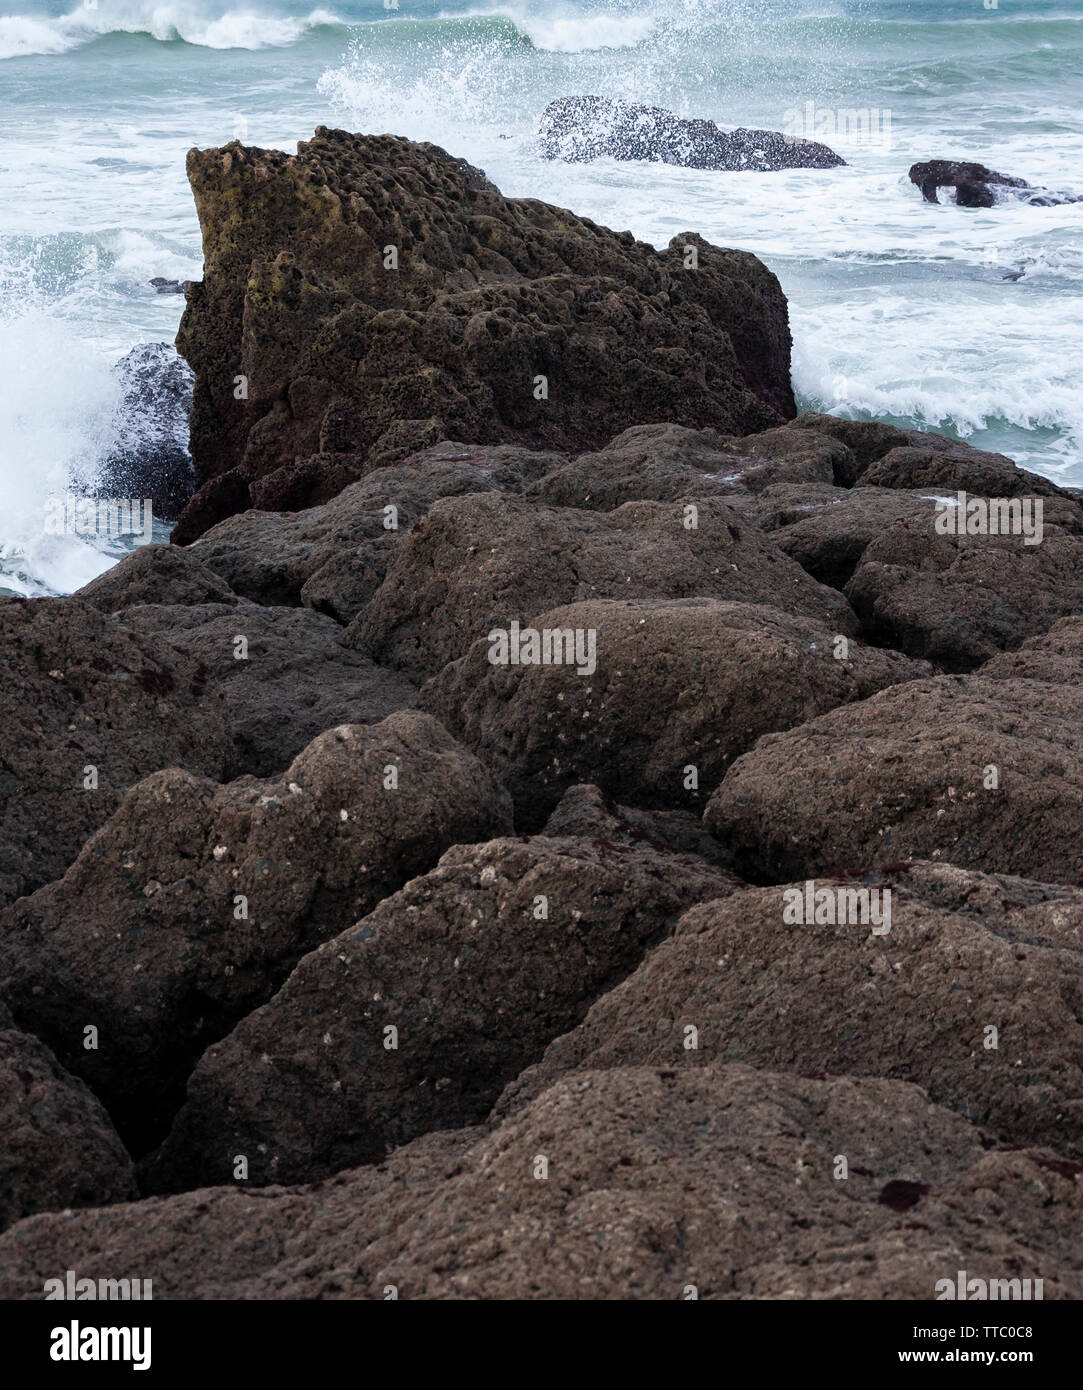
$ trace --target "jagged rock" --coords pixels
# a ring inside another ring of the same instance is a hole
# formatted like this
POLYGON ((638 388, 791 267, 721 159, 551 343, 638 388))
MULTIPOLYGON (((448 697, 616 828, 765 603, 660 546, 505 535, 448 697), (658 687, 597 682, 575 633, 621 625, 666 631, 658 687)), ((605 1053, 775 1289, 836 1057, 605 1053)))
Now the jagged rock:
POLYGON ((954 441, 944 441, 955 446, 947 449, 918 444, 893 449, 863 470, 858 485, 955 493, 960 490, 988 497, 1039 497, 1050 499, 1063 496, 1060 489, 1047 479, 1021 469, 1005 456, 978 450, 954 441))
POLYGON ((361 654, 340 644, 341 626, 312 610, 266 607, 247 602, 236 608, 214 603, 179 608, 165 604, 128 609, 122 619, 132 631, 160 636, 176 650, 188 653, 213 674, 227 706, 233 750, 224 770, 227 779, 248 773, 262 777, 282 772, 315 737, 336 725, 376 723, 398 710, 410 709, 416 702, 416 687, 400 673, 381 668, 361 654))
POLYGON ((200 562, 193 553, 181 547, 150 545, 134 549, 111 568, 76 592, 75 596, 105 613, 114 613, 145 604, 188 605, 213 604, 221 605, 236 604, 239 600, 227 583, 200 562))
POLYGON ((367 455, 351 453, 324 453, 296 460, 250 483, 249 492, 252 508, 274 512, 297 511, 327 503, 370 470, 367 466, 367 455))
POLYGON ((513 620, 525 624, 538 613, 579 600, 700 597, 765 604, 812 619, 827 637, 855 632, 855 619, 841 595, 816 583, 753 526, 742 525, 723 499, 629 503, 607 513, 548 507, 494 494, 437 500, 422 523, 400 542, 383 585, 346 631, 343 641, 414 677, 435 674, 495 628, 507 629, 513 620), (686 501, 695 505, 695 526, 689 528, 686 501))
POLYGON ((847 163, 824 144, 773 131, 741 128, 726 133, 710 120, 681 118, 662 108, 614 101, 596 96, 562 97, 550 103, 542 114, 538 138, 542 157, 573 162, 588 162, 602 157, 660 162, 699 169, 723 171, 773 171, 796 168, 832 168, 847 163))
POLYGON ((151 501, 153 516, 160 520, 176 519, 195 489, 195 476, 188 450, 188 416, 193 394, 193 373, 171 344, 146 342, 135 347, 113 367, 121 390, 115 418, 116 442, 102 459, 97 487, 102 496, 151 501))
POLYGON ((1065 1154, 1083 1155, 1083 939, 1083 893, 1069 906, 1054 900, 1032 910, 1025 924, 1013 925, 1022 905, 966 916, 923 901, 882 874, 863 879, 816 879, 815 890, 892 891, 889 929, 883 936, 856 920, 831 924, 785 919, 787 890, 805 899, 806 883, 742 891, 692 909, 632 975, 597 1002, 577 1029, 554 1041, 541 1063, 521 1075, 501 1099, 500 1112, 518 1107, 572 1071, 645 1065, 685 1068, 732 1060, 772 1070, 882 1077, 921 1085, 933 1099, 989 1130, 1004 1145, 1054 1144, 1065 1154), (1056 921, 1068 910, 1078 930, 1071 941, 1056 921), (1043 917, 1053 923, 1050 937, 1042 931, 1043 917), (996 1047, 989 1046, 989 1027, 996 1029, 996 1047))
POLYGON ((910 858, 945 860, 965 868, 1067 883, 1083 880, 1083 762, 1080 757, 1083 722, 1083 686, 965 676, 912 681, 835 710, 787 732, 768 735, 734 764, 706 807, 706 828, 733 851, 736 871, 754 882, 781 882, 842 868, 883 864, 910 858))
POLYGON ((705 829, 700 816, 681 810, 645 810, 613 803, 595 783, 570 786, 546 822, 542 833, 549 837, 577 837, 595 840, 603 839, 631 845, 645 842, 656 849, 679 854, 692 854, 718 866, 725 866, 725 850, 705 829))
POLYGON ((428 873, 377 906, 367 917, 303 959, 275 997, 206 1053, 190 1079, 186 1102, 146 1179, 156 1191, 228 1181, 233 1153, 249 1154, 249 1182, 307 1181, 355 1164, 381 1160, 389 1149, 432 1130, 482 1121, 505 1084, 542 1054, 549 1040, 580 1020, 592 999, 625 975, 691 904, 733 890, 733 879, 694 856, 669 854, 641 841, 539 837, 455 847, 428 873))
MULTIPOLYGON (((871 640, 937 663, 950 672, 969 671, 999 651, 1016 647, 1030 634, 1044 630, 1061 616, 1083 612, 1083 535, 1068 533, 1046 516, 1038 542, 1031 544, 1024 535, 971 535, 939 534, 932 516, 916 516, 897 520, 866 547, 844 592, 862 621, 862 630, 871 640)), ((962 524, 963 511, 956 509, 957 524, 962 524)), ((1029 521, 1033 531, 1037 513, 1032 511, 1029 521)))
POLYGON ((534 200, 506 200, 480 172, 436 147, 389 136, 357 135, 322 127, 292 155, 239 145, 189 153, 187 166, 203 234, 205 279, 190 289, 177 342, 196 374, 190 442, 200 491, 180 519, 173 539, 186 542, 251 503, 250 484, 301 457, 322 453, 367 452, 371 461, 394 462, 437 433, 481 443, 509 442, 566 450, 595 449, 632 424, 671 419, 741 434, 775 425, 795 414, 789 367, 790 339, 785 299, 774 275, 749 253, 716 248, 689 232, 663 252, 534 200), (689 246, 698 254, 694 273, 685 268, 689 246))
POLYGON ((366 598, 382 582, 392 546, 439 497, 494 490, 520 493, 530 481, 561 462, 559 456, 505 447, 473 448, 446 441, 394 468, 375 470, 328 502, 298 515, 248 511, 216 525, 192 547, 192 554, 246 597, 269 605, 300 604, 304 585, 328 564, 335 564, 337 574, 351 556, 357 563, 352 567, 354 591, 359 577, 372 570, 371 592, 361 579, 366 598), (398 529, 387 527, 393 519, 398 529))
POLYGON ((1080 195, 1037 188, 1020 178, 1004 175, 975 162, 938 159, 914 164, 909 171, 909 181, 920 187, 926 202, 939 203, 938 191, 942 186, 956 189, 956 201, 960 206, 986 208, 994 207, 1000 200, 998 193, 1007 189, 1010 196, 1036 206, 1051 206, 1083 200, 1080 195))
POLYGON ((484 759, 511 791, 520 827, 536 828, 570 785, 593 781, 614 799, 652 807, 696 810, 703 807, 732 761, 766 732, 798 725, 835 705, 859 699, 885 686, 931 674, 930 666, 850 641, 841 660, 836 633, 807 618, 787 615, 771 607, 698 598, 673 601, 637 600, 577 603, 533 617, 531 628, 596 634, 596 671, 584 675, 576 665, 491 665, 489 641, 484 637, 425 687, 419 702, 484 759))
MULTIPOLYGON (((842 590, 848 583, 870 545, 896 521, 902 519, 913 520, 917 527, 931 528, 934 517, 935 501, 928 496, 883 488, 860 487, 849 491, 833 489, 827 497, 815 496, 787 515, 777 501, 760 523, 779 547, 820 583, 842 590)), ((792 489, 798 497, 800 489, 792 489)))
POLYGON ((1015 680, 1024 679, 1083 685, 1083 617, 1068 617, 1055 622, 1046 633, 1027 639, 1013 651, 997 654, 979 668, 978 674, 984 677, 1015 680))
POLYGON ((182 767, 214 777, 221 775, 229 750, 224 700, 206 667, 158 639, 135 635, 78 598, 0 601, 0 654, 4 674, 0 684, 0 723, 4 741, 0 756, 0 906, 62 875, 89 835, 108 819, 131 783, 162 767, 182 767))
POLYGON ((316 738, 278 780, 244 778, 223 786, 174 769, 150 776, 131 790, 112 819, 90 840, 64 878, 17 902, 0 917, 0 987, 20 1025, 43 1037, 63 1063, 101 1096, 134 1154, 159 1139, 181 1099, 185 1077, 202 1050, 273 993, 302 953, 355 921, 454 844, 507 832, 511 822, 507 793, 434 720, 411 710, 372 726, 342 726, 316 738), (99 1029, 98 1050, 83 1050, 83 1029, 89 1023, 99 1029), (388 787, 389 768, 397 768, 398 787, 388 787))
POLYGON ((608 511, 634 500, 672 501, 690 495, 730 497, 748 492, 739 481, 723 482, 720 476, 734 471, 733 457, 727 446, 734 441, 713 430, 695 430, 669 423, 636 426, 623 432, 600 450, 567 460, 526 489, 527 497, 550 505, 608 511))
POLYGON ((339 1299, 508 1299, 935 1299, 942 1278, 1042 1279, 1044 1300, 1083 1297, 1079 1255, 1083 1234, 1080 1165, 1047 1150, 985 1151, 981 1132, 906 1083, 868 1078, 799 1077, 716 1063, 701 1067, 630 1068, 571 1076, 495 1129, 427 1135, 372 1166, 305 1188, 251 1191, 243 1183, 96 1212, 37 1218, 0 1237, 0 1297, 40 1297, 43 1280, 69 1267, 91 1277, 112 1277, 117 1269, 154 1271, 154 1298, 339 1299), (848 1178, 837 1179, 839 1153, 848 1159, 848 1178), (548 1162, 547 1180, 539 1180, 539 1155, 548 1162))
POLYGON ((0 1113, 4 1118, 3 1143, 0 1147, 0 1231, 25 1217, 44 1211, 107 1204, 137 1197, 134 1167, 102 1106, 83 1083, 64 1071, 47 1047, 37 1039, 16 1029, 8 1009, 0 1002, 0 1113))

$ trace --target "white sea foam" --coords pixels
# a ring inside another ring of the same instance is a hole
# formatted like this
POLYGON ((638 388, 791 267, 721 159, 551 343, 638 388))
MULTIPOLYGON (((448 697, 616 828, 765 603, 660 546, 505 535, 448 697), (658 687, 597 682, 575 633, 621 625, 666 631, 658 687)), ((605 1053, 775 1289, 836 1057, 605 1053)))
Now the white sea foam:
POLYGON ((64 15, 48 19, 36 16, 20 15, 0 17, 0 59, 64 53, 109 33, 144 34, 161 41, 181 40, 192 45, 214 49, 257 49, 290 45, 315 28, 346 23, 330 10, 318 9, 296 17, 271 14, 254 9, 238 9, 214 17, 181 0, 163 4, 150 0, 124 0, 106 4, 96 6, 81 5, 64 15))

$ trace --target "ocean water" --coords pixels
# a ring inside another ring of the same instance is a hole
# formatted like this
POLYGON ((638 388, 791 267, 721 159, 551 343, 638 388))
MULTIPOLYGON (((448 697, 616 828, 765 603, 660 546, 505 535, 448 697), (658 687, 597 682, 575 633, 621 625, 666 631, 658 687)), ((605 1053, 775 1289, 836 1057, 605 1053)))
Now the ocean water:
POLYGON ((659 245, 685 229, 759 254, 779 276, 789 298, 794 338, 794 382, 801 406, 937 429, 995 449, 1061 482, 1083 486, 1083 203, 1042 209, 1015 202, 984 211, 924 204, 905 176, 912 161, 935 157, 973 158, 1046 187, 1083 192, 1083 0, 591 0, 331 0, 323 7, 279 0, 9 0, 0 18, 0 588, 24 593, 69 592, 113 563, 120 548, 41 528, 48 500, 92 481, 100 459, 123 427, 111 364, 137 342, 172 339, 184 301, 151 289, 149 278, 201 276, 199 229, 183 168, 187 148, 240 140, 290 150, 319 123, 432 140, 480 165, 507 195, 542 197, 659 245), (553 97, 591 92, 648 102, 724 124, 800 129, 836 146, 847 168, 767 174, 706 173, 644 163, 549 164, 533 143, 538 116, 553 97))

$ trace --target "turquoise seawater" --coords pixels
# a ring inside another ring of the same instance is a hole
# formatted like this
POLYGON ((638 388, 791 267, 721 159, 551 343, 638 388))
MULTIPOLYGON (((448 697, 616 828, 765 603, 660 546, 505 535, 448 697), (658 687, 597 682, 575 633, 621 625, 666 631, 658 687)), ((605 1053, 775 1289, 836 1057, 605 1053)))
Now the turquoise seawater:
POLYGON ((12 0, 0 16, 0 584, 35 592, 73 589, 111 561, 75 538, 41 537, 42 500, 90 476, 118 428, 111 363, 137 342, 172 339, 183 301, 153 292, 150 277, 199 278, 200 238, 183 166, 186 149, 235 139, 290 150, 319 123, 433 140, 480 165, 508 195, 542 197, 660 245, 685 229, 760 254, 779 275, 791 302, 795 384, 802 405, 954 432, 1067 483, 1083 485, 1083 302, 1083 204, 1040 209, 1015 202, 985 211, 926 205, 905 177, 915 159, 973 158, 1042 186, 1083 192, 1083 4, 1078 0, 923 0, 540 0, 534 4, 420 0, 302 3, 232 0, 12 0), (597 91, 719 121, 784 129, 809 118, 849 162, 842 170, 715 175, 648 164, 557 165, 540 159, 533 144, 538 115, 555 96, 597 91))

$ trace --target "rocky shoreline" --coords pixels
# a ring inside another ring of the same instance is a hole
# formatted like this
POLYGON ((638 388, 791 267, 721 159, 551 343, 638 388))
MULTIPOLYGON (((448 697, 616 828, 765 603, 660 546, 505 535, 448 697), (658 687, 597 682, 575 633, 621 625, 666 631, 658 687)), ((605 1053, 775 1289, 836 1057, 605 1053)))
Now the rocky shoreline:
POLYGON ((38 1298, 56 1276, 153 1278, 155 1298, 319 1298, 934 1299, 943 1279, 1041 1280, 1045 1299, 1083 1297, 1083 505, 1078 494, 950 437, 797 411, 790 386, 788 306, 776 279, 756 257, 682 234, 661 252, 542 202, 505 199, 483 174, 434 146, 321 129, 292 156, 233 145, 188 156, 205 249, 205 279, 189 287, 178 346, 195 374, 187 492, 169 439, 163 494, 179 518, 172 546, 146 545, 68 599, 0 600, 4 753, 0 823, 0 1105, 11 1121, 0 1158, 0 1298, 38 1298))

